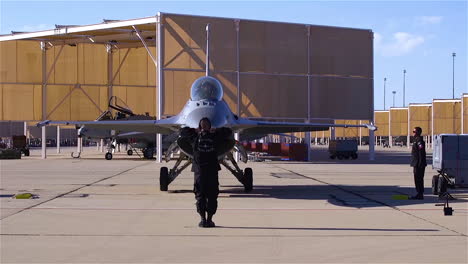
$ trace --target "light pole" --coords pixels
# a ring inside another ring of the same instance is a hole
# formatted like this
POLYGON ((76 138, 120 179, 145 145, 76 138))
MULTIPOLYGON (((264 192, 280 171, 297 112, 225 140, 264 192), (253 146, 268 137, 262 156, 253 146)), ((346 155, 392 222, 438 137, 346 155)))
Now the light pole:
POLYGON ((452 53, 453 61, 453 100, 454 98, 454 64, 456 53, 454 52, 452 53))
POLYGON ((406 73, 406 69, 403 70, 404 75, 403 82, 403 107, 405 107, 405 81, 406 73))
POLYGON ((387 109, 386 108, 386 101, 385 103, 386 99, 385 101, 386 91, 386 82, 387 78, 384 78, 384 106, 383 110, 387 109))
POLYGON ((396 91, 392 91, 393 95, 393 107, 395 107, 395 97, 396 91))

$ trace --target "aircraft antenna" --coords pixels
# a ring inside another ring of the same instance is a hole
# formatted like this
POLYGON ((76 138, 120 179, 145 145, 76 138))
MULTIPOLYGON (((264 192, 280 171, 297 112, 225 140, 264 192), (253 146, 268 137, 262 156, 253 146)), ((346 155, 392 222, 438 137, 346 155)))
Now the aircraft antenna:
POLYGON ((209 76, 210 74, 209 67, 210 69, 209 58, 209 39, 210 29, 210 25, 209 22, 206 26, 206 76, 209 76))

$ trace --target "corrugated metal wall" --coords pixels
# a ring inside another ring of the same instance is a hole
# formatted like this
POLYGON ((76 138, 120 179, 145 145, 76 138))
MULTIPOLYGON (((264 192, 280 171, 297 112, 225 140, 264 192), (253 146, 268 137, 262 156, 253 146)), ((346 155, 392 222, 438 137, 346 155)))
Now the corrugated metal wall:
MULTIPOLYGON (((108 56, 104 45, 78 44, 74 46, 57 46, 49 48, 46 52, 47 64, 46 68, 47 84, 47 96, 46 119, 57 120, 93 120, 103 111, 107 109, 109 95, 108 78, 108 56)), ((0 48, 2 59, 0 65, 0 83, 1 95, 0 120, 42 120, 42 53, 39 42, 25 41, 11 41, 7 42, 0 42, 0 48)), ((155 116, 156 88, 156 71, 154 63, 150 60, 144 48, 116 49, 112 54, 113 64, 113 94, 123 99, 131 109, 138 113, 148 112, 155 116)), ((151 50, 155 54, 155 47, 151 50)))
POLYGON ((211 23, 211 69, 216 77, 220 78, 225 88, 225 100, 235 113, 238 109, 241 116, 250 117, 297 118, 297 119, 338 117, 347 119, 372 118, 372 77, 372 32, 365 30, 346 29, 271 22, 253 21, 165 14, 163 18, 164 34, 164 70, 165 86, 164 97, 167 102, 164 107, 164 114, 171 115, 178 113, 186 101, 178 99, 188 96, 191 82, 204 74, 206 41, 205 28, 207 23, 211 23), (305 95, 310 94, 310 99, 305 95), (360 103, 349 103, 353 101, 360 103))
POLYGON ((378 128, 379 129, 375 132, 375 136, 381 136, 385 137, 389 136, 389 111, 376 111, 374 117, 375 124, 378 128))
POLYGON ((455 102, 452 100, 443 101, 439 100, 433 102, 433 112, 434 134, 443 134, 441 133, 457 134, 461 133, 461 101, 455 102))
POLYGON ((464 94, 463 98, 462 96, 463 117, 463 132, 464 134, 468 134, 468 94, 464 94))
MULTIPOLYGON (((432 106, 430 105, 411 105, 410 103, 409 108, 409 128, 412 132, 413 127, 421 127, 423 132, 422 131, 422 136, 431 135, 432 131, 431 132, 432 126, 432 106)), ((412 135, 411 132, 410 135, 412 135)))
POLYGON ((407 136, 408 134, 408 108, 391 108, 390 111, 390 135, 393 136, 407 136))

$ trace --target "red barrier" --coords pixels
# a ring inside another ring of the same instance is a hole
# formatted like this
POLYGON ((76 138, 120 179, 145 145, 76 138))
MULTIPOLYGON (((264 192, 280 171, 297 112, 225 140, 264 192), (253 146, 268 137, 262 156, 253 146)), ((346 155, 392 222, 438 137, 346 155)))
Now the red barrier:
POLYGON ((251 143, 249 142, 242 142, 242 145, 246 151, 251 151, 251 143))
POLYGON ((269 155, 274 156, 280 156, 281 154, 281 144, 279 143, 264 143, 263 146, 263 152, 267 152, 269 155))
POLYGON ((285 143, 281 143, 281 155, 289 158, 289 160, 300 161, 307 161, 308 157, 308 153, 307 146, 306 144, 294 143, 289 144, 285 143))

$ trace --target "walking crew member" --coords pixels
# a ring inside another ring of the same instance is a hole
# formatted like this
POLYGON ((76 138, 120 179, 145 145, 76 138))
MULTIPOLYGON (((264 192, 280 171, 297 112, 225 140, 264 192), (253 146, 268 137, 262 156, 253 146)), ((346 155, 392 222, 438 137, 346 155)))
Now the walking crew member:
POLYGON ((193 153, 193 161, 192 170, 194 173, 194 191, 196 200, 197 212, 201 215, 200 227, 215 227, 215 224, 212 220, 213 215, 216 213, 218 204, 217 201, 219 191, 218 172, 221 168, 218 161, 217 145, 223 144, 224 139, 232 135, 232 130, 228 128, 224 128, 212 129, 210 120, 206 117, 201 119, 197 130, 186 127, 181 130, 181 137, 186 137, 192 139, 193 153))
POLYGON ((413 167, 414 179, 416 189, 417 193, 416 195, 411 197, 410 199, 420 200, 424 199, 424 179, 425 167, 427 166, 426 157, 425 143, 421 135, 423 130, 419 127, 415 127, 413 131, 414 141, 412 146, 412 150, 411 155, 412 153, 411 166, 413 167))

